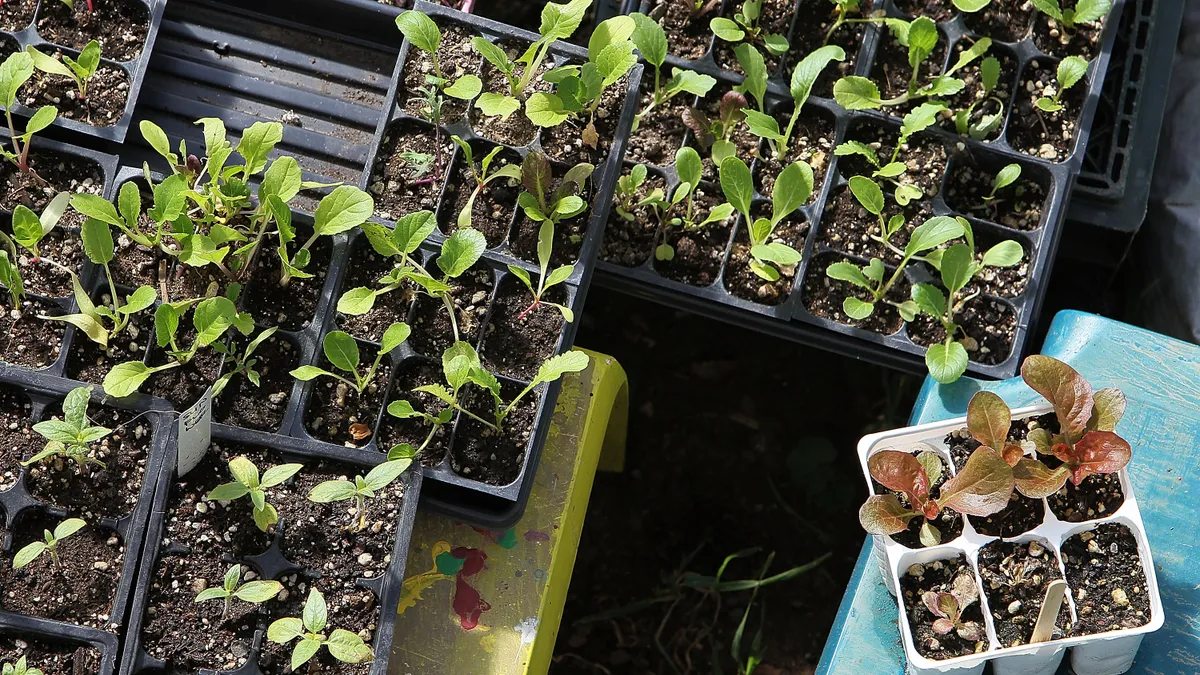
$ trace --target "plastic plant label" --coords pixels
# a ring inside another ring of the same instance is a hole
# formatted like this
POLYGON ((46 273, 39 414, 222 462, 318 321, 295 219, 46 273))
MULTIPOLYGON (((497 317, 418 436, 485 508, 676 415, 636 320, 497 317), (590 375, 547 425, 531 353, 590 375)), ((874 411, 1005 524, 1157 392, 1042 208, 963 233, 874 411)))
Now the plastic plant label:
POLYGON ((176 470, 178 476, 183 476, 197 466, 206 454, 211 442, 211 429, 212 425, 211 410, 212 389, 210 386, 196 403, 180 415, 178 422, 178 438, 176 470))

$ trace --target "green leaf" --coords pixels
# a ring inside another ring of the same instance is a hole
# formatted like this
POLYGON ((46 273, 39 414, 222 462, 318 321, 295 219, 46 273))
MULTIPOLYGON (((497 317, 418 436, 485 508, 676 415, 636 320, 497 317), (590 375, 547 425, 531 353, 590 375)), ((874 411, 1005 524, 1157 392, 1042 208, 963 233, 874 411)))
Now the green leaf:
POLYGON ((858 76, 849 76, 839 79, 834 85, 834 96, 837 103, 848 110, 878 109, 881 102, 879 89, 871 80, 858 76))
POLYGON ((696 150, 688 146, 684 146, 677 151, 675 162, 675 166, 677 174, 681 182, 686 183, 693 187, 699 185, 703 171, 703 165, 699 155, 696 150))
POLYGON ((354 186, 343 185, 336 188, 321 200, 314 215, 314 233, 323 236, 337 234, 361 225, 373 214, 374 204, 372 197, 364 191, 354 186))
POLYGON ((197 603, 218 599, 223 599, 228 596, 228 591, 226 589, 219 587, 215 587, 211 588, 207 588, 199 593, 192 602, 197 603))
POLYGON ((796 66, 792 73, 790 84, 790 92, 795 104, 795 111, 799 111, 807 100, 815 82, 831 61, 843 62, 846 57, 844 50, 840 47, 835 45, 826 45, 815 50, 807 55, 796 66))
POLYGON ((773 117, 759 112, 752 109, 743 109, 742 111, 746 116, 745 124, 749 127, 750 132, 760 137, 779 142, 783 141, 783 135, 780 133, 778 121, 773 117))
POLYGON ((545 283, 546 288, 549 288, 567 280, 574 271, 574 264, 570 264, 560 266, 551 271, 545 283))
POLYGON ((848 282, 856 286, 866 289, 871 289, 871 285, 867 278, 859 267, 849 262, 842 261, 831 264, 826 270, 827 276, 834 279, 848 282))
POLYGON ((977 269, 974 264, 973 249, 966 244, 957 244, 945 250, 941 262, 941 277, 944 285, 952 297, 964 288, 970 281, 977 269))
POLYGON ((259 487, 266 488, 277 486, 285 481, 303 468, 303 465, 298 463, 289 463, 287 464, 277 465, 264 472, 259 487))
POLYGON ((378 491, 390 484, 404 472, 413 463, 409 460, 392 460, 380 464, 375 467, 365 476, 365 480, 369 488, 373 491, 378 491))
POLYGON ((980 57, 988 51, 992 44, 991 38, 983 37, 978 40, 969 49, 963 50, 960 54, 958 59, 955 63, 944 75, 951 75, 980 57))
POLYGON ((75 442, 79 430, 79 426, 62 420, 45 420, 34 425, 34 431, 49 440, 59 442, 65 444, 71 444, 75 442))
POLYGON ((1014 183, 1022 175, 1022 167, 1018 164, 1014 163, 1005 166, 996 176, 992 182, 993 194, 997 191, 1014 183))
POLYGON ((482 82, 479 77, 473 74, 467 74, 459 78, 451 85, 443 89, 443 94, 461 100, 469 100, 474 98, 481 93, 483 87, 482 82))
POLYGON ((263 179, 259 187, 260 200, 265 200, 265 195, 276 195, 285 202, 289 201, 299 193, 302 183, 302 173, 298 162, 293 157, 285 156, 273 161, 264 173, 263 179))
POLYGON ((333 374, 318 367, 309 365, 304 365, 292 370, 289 374, 296 379, 302 381, 309 381, 320 376, 333 376, 333 374))
POLYGON ((835 147, 835 156, 845 156, 860 155, 867 159, 872 165, 878 167, 880 163, 875 150, 868 145, 859 141, 848 140, 835 147))
POLYGON ((741 43, 735 49, 735 55, 745 74, 744 82, 735 89, 754 98, 760 111, 764 107, 768 73, 763 56, 750 43, 741 43))
POLYGON ((1075 7, 1075 14, 1072 21, 1076 24, 1097 21, 1105 17, 1109 12, 1111 8, 1111 0, 1078 0, 1075 7))
POLYGON ((930 346, 926 355, 926 364, 930 373, 936 381, 942 384, 949 384, 959 379, 965 372, 968 365, 968 356, 966 350, 960 342, 952 342, 948 344, 941 343, 930 346))
POLYGON ((438 27, 430 17, 418 11, 413 10, 404 12, 395 18, 397 27, 409 42, 426 53, 435 54, 440 44, 441 33, 438 27))
POLYGON ((907 166, 902 162, 897 161, 888 164, 873 172, 872 177, 895 178, 904 174, 907 170, 907 166))
POLYGON ((995 89, 998 83, 1001 69, 1000 61, 994 57, 987 57, 980 63, 981 79, 986 91, 989 93, 995 89))
POLYGON ((193 324, 197 332, 195 340, 197 344, 204 346, 210 345, 223 335, 234 321, 237 311, 234 305, 227 297, 213 297, 201 301, 196 307, 193 314, 193 324))
POLYGON ((946 314, 946 298, 940 289, 931 284, 919 283, 913 285, 911 293, 912 299, 920 310, 935 318, 941 319, 946 314))
POLYGON ((77 73, 82 80, 86 81, 92 77, 96 72, 100 63, 101 49, 98 41, 93 39, 88 42, 81 51, 78 59, 76 62, 82 72, 77 73))
POLYGON ((872 303, 866 302, 852 296, 847 296, 843 302, 843 311, 851 320, 862 320, 867 318, 873 313, 875 305, 872 303))
POLYGON ((768 33, 763 37, 764 45, 768 52, 776 56, 784 55, 789 49, 789 44, 787 40, 783 35, 777 34, 772 34, 768 33))
POLYGON ((304 634, 304 626, 301 618, 283 618, 275 621, 268 627, 267 636, 270 641, 276 643, 285 644, 304 634))
POLYGON ((534 124, 541 127, 554 127, 565 121, 569 117, 569 112, 564 106, 562 99, 558 95, 541 92, 536 92, 530 96, 526 103, 526 116, 534 124))
POLYGON ((805 162, 797 161, 789 165, 782 170, 776 180, 772 195, 772 223, 777 224, 804 205, 812 194, 814 178, 812 168, 805 162))
POLYGON ((749 218, 754 189, 753 182, 750 170, 744 161, 737 157, 729 157, 722 161, 719 168, 719 174, 722 190, 726 198, 738 212, 749 218))
POLYGON ((338 660, 348 663, 355 664, 371 660, 372 652, 370 646, 366 645, 359 635, 343 629, 335 629, 325 643, 331 655, 338 660))
POLYGON ((683 69, 673 69, 672 77, 666 86, 667 92, 684 92, 698 96, 705 96, 715 86, 716 80, 710 76, 683 69))
POLYGON ((1024 254, 1023 248, 1018 242, 1011 240, 1005 240, 988 249, 984 254, 982 261, 983 265, 994 267, 1011 267, 1018 264, 1021 260, 1024 254))
POLYGON ((11 109, 16 99, 17 92, 33 74, 34 66, 32 57, 27 52, 17 52, 9 55, 0 67, 0 104, 7 110, 11 109))
POLYGON ((407 324, 400 322, 396 322, 391 324, 385 331, 381 339, 381 343, 380 352, 384 354, 389 353, 406 341, 411 332, 410 328, 407 324))
POLYGON ((19 550, 15 555, 13 559, 13 569, 20 569, 26 566, 32 562, 48 548, 47 544, 40 542, 32 542, 19 550))
POLYGON ((81 236, 86 256, 93 262, 99 264, 106 264, 114 258, 114 242, 108 224, 95 219, 88 218, 81 227, 81 236))
POLYGON ((601 88, 606 88, 616 82, 633 68, 637 63, 637 57, 633 54, 634 44, 630 41, 626 41, 611 44, 603 49, 596 61, 596 66, 602 78, 601 88))
POLYGON ((572 0, 566 4, 548 3, 542 9, 539 31, 543 41, 563 40, 570 37, 580 25, 593 0, 572 0))
POLYGON ((710 31, 717 37, 722 40, 736 43, 741 41, 745 38, 746 34, 737 23, 730 19, 722 17, 717 17, 710 20, 710 31))
POLYGON ((551 357, 542 363, 531 383, 531 387, 541 383, 550 383, 569 373, 580 372, 588 366, 590 360, 587 354, 581 351, 570 351, 551 357))
POLYGON ((283 128, 281 123, 257 121, 244 131, 236 150, 245 160, 244 175, 248 177, 261 171, 266 165, 268 155, 283 138, 283 128))
POLYGON ((290 661, 290 667, 293 672, 298 671, 300 667, 309 661, 320 649, 322 642, 316 639, 305 637, 298 642, 293 650, 290 661))
POLYGON ((458 230, 443 242, 441 252, 436 260, 437 267, 448 277, 457 277, 465 272, 479 260, 487 246, 486 238, 480 231, 469 228, 458 229, 458 230))
POLYGON ((64 419, 78 429, 86 427, 86 414, 90 399, 91 386, 73 388, 65 397, 62 405, 64 414, 64 419))
POLYGON ((923 193, 920 187, 911 183, 902 183, 896 186, 894 195, 898 204, 902 206, 906 206, 913 201, 921 198, 923 193))
POLYGON ((311 489, 308 495, 308 500, 317 503, 327 503, 351 499, 356 496, 356 485, 348 480, 331 480, 320 483, 311 489))
POLYGON ((87 217, 96 219, 108 224, 120 227, 124 222, 113 205, 101 196, 85 193, 71 195, 70 206, 87 217))
POLYGON ((55 527, 53 536, 57 540, 61 540, 74 534, 84 527, 88 524, 83 520, 79 518, 70 518, 61 522, 55 527))
POLYGON ((961 11, 969 13, 974 13, 986 7, 992 0, 953 0, 953 5, 961 11))
POLYGON ((764 261, 771 262, 780 265, 788 266, 797 264, 801 259, 801 254, 793 248, 780 242, 772 242, 774 243, 760 244, 752 247, 751 254, 754 258, 764 261))
POLYGON ((475 107, 485 115, 490 117, 499 116, 505 120, 522 107, 519 100, 511 96, 488 92, 484 92, 475 100, 475 107))
POLYGON ((1061 111, 1063 107, 1061 104, 1048 97, 1042 97, 1037 99, 1035 103, 1038 108, 1045 112, 1054 113, 1061 111))
POLYGON ((917 304, 911 300, 906 300, 896 307, 903 321, 909 322, 914 320, 919 310, 917 304))
POLYGON ((364 287, 358 287, 344 293, 338 301, 337 310, 340 313, 357 316, 367 313, 373 308, 376 297, 376 292, 370 288, 364 287))
POLYGON ((102 385, 107 394, 116 398, 121 398, 133 394, 149 377, 153 372, 143 362, 125 362, 115 366, 105 375, 102 385))
POLYGON ((310 631, 316 633, 322 632, 326 626, 328 613, 326 602, 322 594, 314 588, 311 588, 302 613, 302 620, 305 628, 310 631))
POLYGON ((276 581, 264 580, 255 580, 247 583, 236 590, 233 595, 237 598, 246 602, 257 604, 265 602, 276 597, 283 588, 282 584, 276 581))
POLYGON ((849 182, 849 188, 858 202, 870 213, 876 215, 881 214, 884 207, 884 196, 882 190, 873 180, 860 176, 852 176, 849 182))
POLYGON ((230 473, 237 482, 251 489, 256 488, 260 486, 260 481, 258 469, 249 459, 244 456, 238 456, 229 461, 228 466, 230 473))
POLYGON ((359 349, 356 341, 349 334, 342 331, 331 331, 325 338, 323 342, 323 350, 326 357, 332 365, 346 372, 354 372, 359 365, 360 361, 359 349))
POLYGON ((1072 55, 1065 58, 1060 62, 1057 68, 1057 78, 1061 88, 1064 91, 1071 88, 1083 78, 1087 71, 1088 67, 1088 62, 1081 57, 1072 55))
MULTIPOLYGON (((635 13, 630 16, 634 21, 635 27, 631 37, 642 57, 649 63, 659 68, 663 65, 668 51, 668 44, 664 29, 659 23, 643 13, 635 13)), ((677 75, 680 70, 676 70, 677 75)))
POLYGON ((905 254, 909 256, 936 248, 949 241, 963 236, 964 231, 961 224, 954 218, 946 216, 935 216, 914 229, 908 244, 905 249, 905 254))
POLYGON ((26 53, 31 57, 34 67, 38 70, 51 74, 64 76, 74 80, 78 79, 71 69, 59 60, 52 57, 41 52, 32 46, 26 47, 26 53))
POLYGON ((925 102, 904 116, 901 131, 901 138, 906 139, 919 132, 935 124, 940 113, 946 109, 946 105, 940 102, 925 102))
POLYGON ((915 19, 909 24, 908 35, 908 63, 911 68, 916 69, 929 57, 938 42, 938 32, 936 23, 929 18, 923 16, 915 19))
POLYGON ((156 309, 154 318, 155 324, 156 340, 158 347, 164 347, 170 343, 170 339, 174 336, 177 331, 180 319, 179 311, 169 304, 163 303, 156 309))

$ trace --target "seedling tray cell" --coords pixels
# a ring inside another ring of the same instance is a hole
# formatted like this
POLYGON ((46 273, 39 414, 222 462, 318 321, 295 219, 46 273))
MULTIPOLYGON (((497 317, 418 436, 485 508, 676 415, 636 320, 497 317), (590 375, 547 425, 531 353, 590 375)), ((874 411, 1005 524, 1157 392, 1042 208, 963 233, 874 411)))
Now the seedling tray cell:
MULTIPOLYGON (((1071 142, 1057 162, 1019 151, 1010 143, 1013 124, 1011 114, 1024 92, 1024 76, 1035 64, 1053 70, 1059 59, 1045 56, 1028 36, 1018 43, 993 42, 992 50, 1013 60, 1016 78, 1009 82, 1005 127, 989 142, 966 138, 934 126, 912 137, 942 146, 948 158, 938 193, 924 198, 931 215, 966 215, 980 243, 978 251, 1002 239, 1014 239, 1024 248, 1027 273, 1023 290, 1011 297, 984 297, 992 314, 1003 316, 1012 333, 1011 346, 1002 354, 973 355, 967 373, 992 379, 1014 376, 1040 308, 1065 215, 1068 196, 1080 169, 1122 7, 1116 3, 1104 26, 1097 53, 1082 84, 1087 90, 1071 142), (979 166, 993 173, 1010 162, 1022 166, 1022 180, 1034 181, 1047 193, 1036 228, 1027 231, 984 221, 969 212, 955 211, 945 200, 946 189, 962 167, 979 166)), ((800 211, 809 229, 797 249, 803 253, 786 299, 773 305, 731 294, 728 284, 733 243, 744 236, 739 218, 721 255, 721 269, 712 283, 700 288, 673 281, 662 274, 662 265, 651 258, 632 267, 599 261, 600 283, 620 290, 855 357, 916 372, 923 372, 925 347, 914 340, 912 322, 879 330, 868 330, 812 312, 811 284, 829 284, 824 268, 839 257, 864 265, 867 259, 830 238, 830 207, 853 173, 843 168, 848 158, 835 157, 832 149, 864 128, 883 129, 892 143, 898 134, 901 112, 846 111, 833 100, 813 95, 804 106, 808 115, 834 118, 836 135, 831 147, 822 147, 825 176, 814 185, 814 199, 800 211)), ((955 45, 972 43, 978 36, 970 32, 962 16, 952 15, 937 25, 945 48, 944 68, 957 59, 955 45)), ((869 25, 853 73, 868 77, 885 42, 893 39, 886 28, 869 25)), ((668 55, 664 68, 687 68, 714 76, 718 92, 741 81, 741 75, 715 67, 710 50, 706 58, 690 62, 668 55)), ((779 76, 768 82, 769 109, 791 109, 786 84, 779 76)), ((917 265, 906 268, 906 283, 934 281, 933 270, 917 265)), ((811 20, 810 11, 800 2, 791 28, 795 34, 797 22, 811 20)), ((678 182, 673 167, 659 167, 671 188, 678 182)), ((907 18, 890 0, 882 5, 890 17, 907 18)), ((626 3, 626 11, 651 9, 648 3, 626 3)), ((764 161, 755 158, 750 168, 757 178, 764 161)), ((682 144, 694 145, 693 132, 688 130, 682 144)), ((769 196, 755 193, 755 203, 763 203, 769 196)), ((769 152, 764 141, 758 156, 769 152)), ((908 221, 911 228, 924 218, 908 221)), ((790 64, 776 75, 790 72, 790 64)))
MULTIPOLYGON (((92 631, 82 628, 30 617, 10 617, 0 616, 0 641, 19 641, 31 645, 27 649, 35 651, 42 647, 51 650, 75 650, 71 657, 71 664, 81 672, 90 672, 99 675, 114 675, 117 671, 117 664, 120 652, 117 636, 111 633, 92 631)), ((29 656, 28 667, 35 667, 36 659, 29 656)))

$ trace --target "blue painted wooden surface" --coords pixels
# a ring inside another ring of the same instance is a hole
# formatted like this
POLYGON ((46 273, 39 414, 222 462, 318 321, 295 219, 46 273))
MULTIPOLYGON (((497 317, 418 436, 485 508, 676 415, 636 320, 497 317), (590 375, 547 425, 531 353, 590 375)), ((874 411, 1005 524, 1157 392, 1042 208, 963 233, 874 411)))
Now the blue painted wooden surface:
MULTIPOLYGON (((1124 390, 1130 402, 1127 411, 1117 430, 1135 449, 1129 471, 1146 525, 1167 620, 1162 630, 1146 636, 1131 673, 1142 675, 1195 675, 1200 672, 1200 368, 1200 347, 1090 314, 1064 310, 1055 317, 1042 353, 1064 360, 1083 374, 1095 387, 1114 386, 1124 390)), ((899 675, 905 671, 895 601, 881 583, 877 566, 871 563, 871 540, 867 538, 817 669, 817 675, 899 675)), ((951 386, 940 386, 928 377, 910 417, 911 425, 964 416, 967 402, 978 389, 993 390, 1014 408, 1039 401, 1019 378, 995 383, 963 379, 951 386)))

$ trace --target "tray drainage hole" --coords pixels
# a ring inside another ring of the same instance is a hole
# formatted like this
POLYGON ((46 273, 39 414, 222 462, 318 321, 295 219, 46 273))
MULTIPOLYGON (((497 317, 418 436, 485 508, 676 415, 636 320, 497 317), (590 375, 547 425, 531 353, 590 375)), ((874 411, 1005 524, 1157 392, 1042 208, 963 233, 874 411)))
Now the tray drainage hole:
POLYGON ((213 51, 222 56, 227 56, 230 51, 230 46, 228 42, 224 42, 214 41, 212 45, 213 51))

